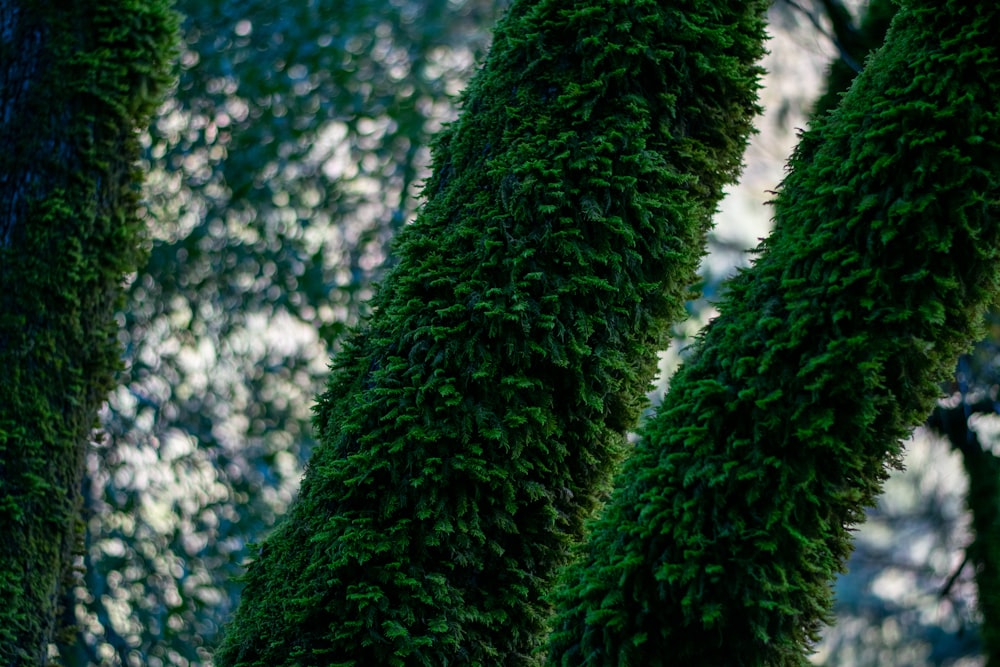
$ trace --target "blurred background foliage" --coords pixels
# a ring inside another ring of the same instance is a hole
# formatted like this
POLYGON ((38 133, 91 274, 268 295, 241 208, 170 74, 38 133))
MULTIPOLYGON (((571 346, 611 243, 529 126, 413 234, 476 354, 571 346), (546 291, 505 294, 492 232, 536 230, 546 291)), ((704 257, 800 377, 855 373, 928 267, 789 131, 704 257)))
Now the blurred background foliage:
MULTIPOLYGON (((178 85, 145 137, 149 173, 144 200, 152 238, 149 263, 133 280, 121 322, 127 372, 102 413, 103 433, 96 436, 87 457, 85 583, 77 592, 80 635, 72 665, 211 665, 211 648, 238 599, 240 563, 291 502, 312 444, 311 410, 342 332, 365 314, 365 301, 391 255, 387 247, 395 230, 412 219, 429 158, 428 137, 456 114, 455 98, 488 45, 491 27, 507 0, 177 0, 185 19, 178 85)), ((838 583, 839 621, 820 647, 815 662, 830 665, 980 665, 973 567, 963 566, 971 535, 961 457, 945 440, 919 436, 910 447, 907 473, 891 480, 883 500, 860 533, 851 572, 838 583)), ((830 59, 851 70, 858 65, 846 47, 866 7, 850 0, 775 0, 762 132, 749 151, 743 185, 724 202, 703 271, 702 297, 690 303, 691 318, 663 358, 664 379, 682 356, 685 342, 714 314, 711 303, 726 278, 767 231, 770 215, 764 205, 777 185, 799 126, 804 128, 830 59)))
POLYGON ((341 331, 360 316, 394 230, 412 216, 426 163, 428 136, 455 114, 453 100, 488 41, 489 29, 503 4, 478 0, 291 0, 179 0, 178 9, 185 15, 179 83, 148 132, 146 204, 152 239, 149 264, 131 283, 128 307, 122 315, 127 376, 102 415, 105 434, 94 443, 88 455, 86 587, 79 592, 82 627, 77 664, 205 665, 221 624, 237 601, 238 586, 232 581, 251 541, 265 534, 291 501, 312 442, 309 413, 341 331))

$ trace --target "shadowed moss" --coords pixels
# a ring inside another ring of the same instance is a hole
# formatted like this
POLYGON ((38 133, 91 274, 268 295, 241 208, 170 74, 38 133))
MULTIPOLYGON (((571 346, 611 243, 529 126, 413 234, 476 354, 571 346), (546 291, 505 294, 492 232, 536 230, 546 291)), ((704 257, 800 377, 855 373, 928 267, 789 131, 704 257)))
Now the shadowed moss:
POLYGON ((843 567, 851 548, 850 532, 880 491, 888 467, 897 464, 902 440, 928 415, 956 358, 975 339, 985 306, 996 297, 1000 257, 997 200, 1000 181, 1000 71, 995 36, 1000 28, 1000 11, 994 3, 910 1, 901 9, 884 48, 874 55, 837 110, 820 118, 803 138, 775 204, 776 225, 753 267, 735 277, 715 319, 673 381, 661 407, 645 427, 605 512, 560 592, 550 665, 800 665, 830 611, 832 577, 843 567))
POLYGON ((550 609, 544 595, 601 498, 642 404, 670 323, 680 317, 722 187, 735 179, 755 109, 766 2, 656 2, 651 0, 517 1, 498 26, 490 56, 465 93, 461 116, 437 141, 425 208, 397 242, 398 263, 374 298, 375 314, 346 344, 316 411, 320 439, 290 518, 267 540, 247 572, 243 601, 216 660, 219 665, 515 665, 535 663, 550 609))
POLYGON ((0 479, 0 663, 7 665, 45 665, 48 644, 62 642, 73 629, 73 609, 62 601, 72 593, 74 553, 82 527, 78 509, 83 447, 96 424, 97 410, 111 388, 121 355, 114 312, 120 304, 124 275, 135 270, 141 256, 142 226, 137 216, 138 153, 137 130, 145 124, 167 82, 177 22, 166 1, 111 0, 69 3, 36 0, 3 4, 3 75, 0 173, 0 479))

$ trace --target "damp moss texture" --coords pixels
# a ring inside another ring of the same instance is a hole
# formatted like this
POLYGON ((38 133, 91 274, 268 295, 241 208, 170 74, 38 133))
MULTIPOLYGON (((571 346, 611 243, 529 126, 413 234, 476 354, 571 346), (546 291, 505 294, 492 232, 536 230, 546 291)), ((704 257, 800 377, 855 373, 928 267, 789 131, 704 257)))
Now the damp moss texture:
POLYGON ((167 83, 177 24, 166 0, 16 1, 0 3, 2 83, 0 90, 0 342, 0 648, 0 665, 46 665, 49 644, 59 645, 72 631, 73 557, 82 529, 79 500, 84 446, 96 425, 96 416, 121 364, 115 317, 126 274, 135 270, 142 254, 142 224, 138 218, 138 131, 147 121, 167 83))
POLYGON ((242 602, 215 661, 221 666, 280 665, 525 665, 537 663, 550 609, 545 597, 585 522, 607 493, 610 477, 643 404, 671 323, 682 316, 714 210, 725 185, 735 180, 755 112, 766 1, 516 0, 498 26, 489 56, 463 96, 461 115, 436 141, 424 208, 394 246, 399 260, 374 299, 375 314, 350 338, 335 364, 315 417, 322 444, 314 452, 290 518, 265 541, 246 575, 242 602))
POLYGON ((901 442, 930 412, 957 358, 977 337, 985 306, 996 298, 1000 261, 1000 63, 997 58, 1000 6, 992 2, 911 0, 903 4, 888 37, 833 113, 822 116, 802 139, 774 205, 775 227, 754 265, 734 279, 715 319, 671 382, 669 394, 647 425, 577 566, 568 573, 558 596, 558 614, 548 656, 549 665, 682 665, 777 666, 805 664, 809 647, 830 612, 832 578, 843 568, 851 547, 850 528, 860 522, 900 455, 901 442))

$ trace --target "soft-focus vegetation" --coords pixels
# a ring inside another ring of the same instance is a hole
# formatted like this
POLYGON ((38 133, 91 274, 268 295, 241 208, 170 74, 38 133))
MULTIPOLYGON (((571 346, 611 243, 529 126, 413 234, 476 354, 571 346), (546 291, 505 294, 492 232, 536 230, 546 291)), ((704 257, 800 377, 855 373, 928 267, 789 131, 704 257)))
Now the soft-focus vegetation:
POLYGON ((238 595, 235 579, 250 542, 263 536, 292 499, 312 441, 310 413, 340 331, 357 318, 372 281, 382 268, 387 239, 412 215, 432 133, 453 115, 452 100, 485 48, 489 29, 502 4, 482 1, 336 2, 180 1, 177 8, 185 15, 179 84, 146 136, 149 174, 146 205, 152 240, 149 265, 135 277, 123 315, 128 380, 113 393, 102 422, 107 432, 89 449, 86 495, 88 512, 87 585, 81 589, 82 641, 92 661, 115 660, 127 665, 201 664, 238 595))

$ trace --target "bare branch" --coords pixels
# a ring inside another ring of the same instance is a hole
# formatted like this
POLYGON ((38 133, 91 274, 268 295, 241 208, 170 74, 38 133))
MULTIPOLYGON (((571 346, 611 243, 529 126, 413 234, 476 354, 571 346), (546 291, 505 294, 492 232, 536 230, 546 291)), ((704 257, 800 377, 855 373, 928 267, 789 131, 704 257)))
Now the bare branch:
POLYGON ((822 0, 834 27, 834 33, 830 33, 815 14, 804 7, 795 0, 782 0, 789 6, 805 15, 817 31, 831 42, 838 51, 840 59, 856 73, 860 73, 862 68, 850 53, 846 44, 847 37, 856 31, 849 13, 843 5, 836 0, 822 0), (846 29, 840 9, 844 12, 848 20, 846 29))

